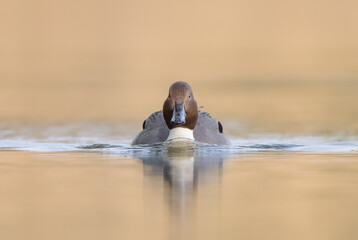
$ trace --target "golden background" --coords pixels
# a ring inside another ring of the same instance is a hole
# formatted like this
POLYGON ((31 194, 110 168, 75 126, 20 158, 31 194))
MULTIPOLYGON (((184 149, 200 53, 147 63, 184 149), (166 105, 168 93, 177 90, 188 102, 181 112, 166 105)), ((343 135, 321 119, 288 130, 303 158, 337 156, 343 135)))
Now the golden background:
POLYGON ((356 98, 358 91, 358 1, 155 1, 47 1, 5 1, 0 10, 0 120, 52 122, 75 121, 121 121, 142 120, 152 112, 161 108, 171 82, 183 80, 192 84, 197 102, 217 118, 235 120, 274 129, 325 131, 332 128, 357 131, 358 104, 356 98))

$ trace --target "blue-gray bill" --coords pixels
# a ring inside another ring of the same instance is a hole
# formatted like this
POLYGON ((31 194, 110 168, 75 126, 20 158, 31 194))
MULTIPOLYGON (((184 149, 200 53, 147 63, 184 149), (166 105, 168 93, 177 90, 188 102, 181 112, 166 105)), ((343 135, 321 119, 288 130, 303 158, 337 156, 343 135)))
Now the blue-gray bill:
POLYGON ((172 117, 171 122, 179 125, 180 124, 184 124, 187 122, 185 121, 186 115, 184 105, 184 103, 180 104, 175 103, 175 106, 173 110, 173 114, 172 117))

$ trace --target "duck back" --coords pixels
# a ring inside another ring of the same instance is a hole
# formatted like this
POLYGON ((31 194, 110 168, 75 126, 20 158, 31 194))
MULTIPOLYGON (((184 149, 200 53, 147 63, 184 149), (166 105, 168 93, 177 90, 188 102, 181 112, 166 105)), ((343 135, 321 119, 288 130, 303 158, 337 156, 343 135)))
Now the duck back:
MULTIPOLYGON (((212 117, 206 112, 198 111, 198 120, 193 133, 195 141, 211 144, 226 145, 230 145, 230 142, 223 133, 223 128, 221 123, 212 117)), ((164 119, 162 111, 157 111, 149 116, 143 123, 143 129, 136 137, 133 141, 131 145, 146 144, 151 144, 163 142, 168 138, 169 134, 169 130, 164 119)))

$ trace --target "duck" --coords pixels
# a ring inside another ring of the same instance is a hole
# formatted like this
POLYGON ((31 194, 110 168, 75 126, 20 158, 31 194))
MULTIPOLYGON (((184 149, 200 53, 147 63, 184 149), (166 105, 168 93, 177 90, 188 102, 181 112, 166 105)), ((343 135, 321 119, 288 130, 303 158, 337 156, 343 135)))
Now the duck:
POLYGON ((230 145, 229 139, 224 135, 223 126, 220 121, 218 121, 207 112, 203 112, 198 109, 198 105, 194 97, 192 89, 188 83, 183 81, 177 81, 172 84, 169 89, 169 96, 165 99, 162 110, 153 113, 142 123, 142 131, 136 136, 132 142, 132 145, 154 144, 174 140, 189 140, 203 143, 221 145, 230 145))

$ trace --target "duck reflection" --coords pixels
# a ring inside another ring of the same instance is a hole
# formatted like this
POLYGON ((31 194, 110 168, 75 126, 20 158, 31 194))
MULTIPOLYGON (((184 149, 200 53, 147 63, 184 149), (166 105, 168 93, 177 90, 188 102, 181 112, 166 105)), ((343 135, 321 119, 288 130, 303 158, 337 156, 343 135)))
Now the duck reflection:
MULTIPOLYGON (((182 143, 180 146, 172 144, 163 145, 150 151, 135 157, 141 159, 143 163, 144 176, 152 179, 160 177, 164 184, 163 192, 164 196, 164 200, 168 203, 169 209, 172 216, 177 216, 171 220, 175 222, 176 227, 180 226, 187 228, 192 220, 195 213, 196 192, 202 187, 209 191, 211 196, 218 195, 219 187, 215 187, 221 183, 223 160, 227 157, 224 151, 219 152, 214 148, 208 148, 198 147, 190 143, 182 143)), ((189 229, 181 229, 181 233, 188 232, 189 229)))
MULTIPOLYGON (((185 143, 163 144, 158 147, 150 148, 149 152, 135 154, 135 157, 143 161, 144 178, 150 181, 146 184, 153 184, 153 179, 160 180, 163 184, 163 189, 157 193, 164 195, 164 200, 167 204, 169 208, 171 225, 173 229, 176 239, 180 239, 180 235, 186 236, 192 234, 195 212, 197 210, 196 199, 198 190, 205 191, 205 194, 210 197, 221 196, 218 192, 220 188, 223 162, 227 155, 224 151, 217 151, 217 148, 211 148, 199 147, 190 142, 185 143)), ((153 189, 150 185, 147 189, 153 189)))

